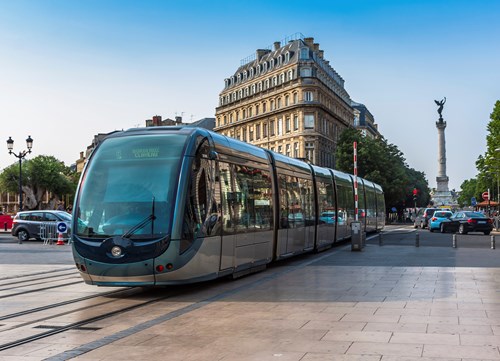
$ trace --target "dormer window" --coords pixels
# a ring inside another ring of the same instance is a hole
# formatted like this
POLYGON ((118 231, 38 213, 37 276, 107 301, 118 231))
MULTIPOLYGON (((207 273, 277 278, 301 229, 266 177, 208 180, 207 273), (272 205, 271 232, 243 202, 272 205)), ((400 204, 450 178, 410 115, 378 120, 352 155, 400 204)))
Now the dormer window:
POLYGON ((254 67, 250 68, 250 77, 253 77, 254 75, 254 68, 252 68, 254 67))
POLYGON ((274 58, 270 60, 270 69, 273 69, 275 61, 274 58))
POLYGON ((247 79, 247 73, 246 69, 243 73, 243 80, 246 81, 247 79))
POLYGON ((286 52, 285 55, 285 63, 288 63, 290 60, 290 52, 286 52))
POLYGON ((300 51, 300 59, 309 59, 309 50, 306 46, 306 48, 301 48, 300 51))
POLYGON ((268 63, 266 62, 264 62, 263 65, 263 72, 266 72, 268 67, 268 63))
POLYGON ((241 74, 240 72, 237 76, 237 83, 240 83, 241 81, 241 74))
POLYGON ((225 81, 225 87, 226 89, 229 85, 229 79, 226 78, 225 81))
POLYGON ((282 64, 282 55, 281 55, 279 56, 278 56, 277 60, 278 58, 278 66, 282 64))

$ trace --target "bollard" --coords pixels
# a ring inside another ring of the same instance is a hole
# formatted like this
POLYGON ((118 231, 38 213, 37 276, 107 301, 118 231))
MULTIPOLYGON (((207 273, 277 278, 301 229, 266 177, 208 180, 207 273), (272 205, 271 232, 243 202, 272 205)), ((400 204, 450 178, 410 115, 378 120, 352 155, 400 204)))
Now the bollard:
POLYGON ((416 233, 415 246, 418 247, 419 247, 419 234, 417 231, 416 233))
POLYGON ((382 238, 382 234, 380 232, 378 235, 379 242, 379 246, 382 246, 383 244, 382 238))
POLYGON ((491 249, 495 249, 495 235, 491 235, 491 249))
POLYGON ((457 238, 456 234, 453 234, 452 239, 452 246, 453 248, 457 248, 457 238))

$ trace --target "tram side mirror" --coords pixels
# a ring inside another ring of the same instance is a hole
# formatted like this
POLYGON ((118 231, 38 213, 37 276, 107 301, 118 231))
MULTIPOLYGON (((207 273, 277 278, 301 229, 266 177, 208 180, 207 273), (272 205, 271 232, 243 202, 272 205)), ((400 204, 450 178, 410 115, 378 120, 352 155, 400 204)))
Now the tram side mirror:
POLYGON ((214 150, 210 150, 208 154, 209 159, 212 160, 216 160, 218 157, 218 153, 215 151, 214 150))

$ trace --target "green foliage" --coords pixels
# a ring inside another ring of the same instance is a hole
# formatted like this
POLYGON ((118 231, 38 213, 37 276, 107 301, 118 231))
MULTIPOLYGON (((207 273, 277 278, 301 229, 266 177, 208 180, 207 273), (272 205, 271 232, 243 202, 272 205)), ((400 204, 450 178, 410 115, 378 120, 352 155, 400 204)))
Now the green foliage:
MULTIPOLYGON (((489 189, 494 196, 494 200, 498 199, 498 187, 500 175, 500 99, 495 103, 493 111, 490 115, 490 121, 487 126, 488 134, 486 138, 487 149, 484 155, 480 155, 476 163, 476 167, 478 171, 478 175, 475 181, 476 187, 474 195, 476 197, 480 197, 481 193, 489 189)), ((464 195, 464 202, 467 200, 464 195)))
MULTIPOLYGON (((68 195, 72 198, 76 190, 79 175, 74 172, 62 162, 51 156, 41 155, 32 159, 24 160, 22 164, 22 179, 23 191, 25 199, 23 203, 27 208, 32 209, 40 208, 43 197, 48 192, 52 195, 51 202, 53 204, 63 196, 68 195)), ((19 163, 16 162, 3 170, 0 176, 0 185, 3 191, 18 192, 19 182, 19 163)))
POLYGON ((412 191, 415 186, 419 191, 417 203, 421 206, 422 204, 426 205, 429 199, 429 188, 424 174, 409 168, 406 164, 402 152, 394 145, 387 142, 384 138, 374 139, 362 136, 360 132, 354 129, 348 129, 343 131, 339 139, 336 152, 336 161, 337 169, 351 174, 353 173, 353 142, 357 141, 358 160, 357 158, 358 174, 361 177, 374 182, 382 186, 384 190, 386 205, 389 208, 395 207, 400 208, 414 206, 412 191))
POLYGON ((466 180, 461 184, 461 191, 458 200, 459 205, 462 207, 471 205, 471 198, 474 197, 479 201, 482 199, 480 197, 482 193, 477 190, 479 189, 478 180, 475 178, 472 179, 466 180))

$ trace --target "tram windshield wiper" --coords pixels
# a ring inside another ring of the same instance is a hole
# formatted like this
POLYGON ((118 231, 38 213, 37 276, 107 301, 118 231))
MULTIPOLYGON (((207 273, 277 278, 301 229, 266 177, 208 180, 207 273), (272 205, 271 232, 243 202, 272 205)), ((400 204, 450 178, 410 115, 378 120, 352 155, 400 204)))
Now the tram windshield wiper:
POLYGON ((151 223, 151 234, 153 234, 154 228, 154 220, 156 219, 155 212, 155 197, 153 197, 152 202, 152 207, 151 214, 144 219, 140 222, 131 228, 120 237, 125 238, 129 238, 139 230, 143 228, 150 223, 151 223))

